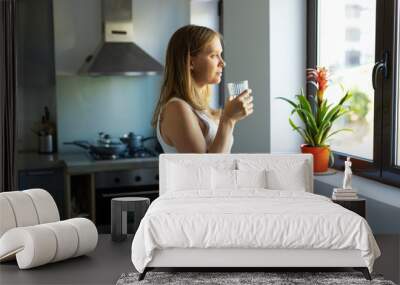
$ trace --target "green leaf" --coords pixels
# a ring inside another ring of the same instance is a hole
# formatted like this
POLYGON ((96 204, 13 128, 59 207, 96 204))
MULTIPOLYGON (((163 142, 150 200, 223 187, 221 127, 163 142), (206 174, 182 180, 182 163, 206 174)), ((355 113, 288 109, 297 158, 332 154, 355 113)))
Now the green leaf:
POLYGON ((320 127, 322 123, 322 119, 323 119, 328 109, 327 105, 327 101, 328 100, 324 99, 320 107, 317 107, 316 119, 316 123, 318 127, 320 127))
POLYGON ((343 128, 338 130, 337 130, 329 134, 326 139, 327 139, 332 136, 340 132, 347 131, 353 132, 353 130, 348 128, 343 128))
POLYGON ((330 127, 324 129, 321 133, 320 145, 325 145, 325 142, 327 138, 327 136, 330 130, 331 126, 328 126, 330 127))
POLYGON ((312 115, 312 109, 310 104, 306 97, 304 96, 303 91, 303 89, 301 92, 302 94, 296 97, 299 99, 299 103, 302 107, 303 109, 309 111, 312 115))
POLYGON ((305 130, 305 135, 307 136, 309 145, 313 146, 317 146, 315 142, 314 137, 313 135, 308 132, 310 131, 305 130))
POLYGON ((301 110, 301 107, 297 106, 298 107, 294 108, 292 112, 294 111, 294 113, 295 111, 303 123, 307 126, 307 119, 305 115, 300 111, 298 110, 301 110))
POLYGON ((329 121, 329 122, 333 123, 333 121, 335 121, 337 117, 336 116, 337 113, 341 110, 342 106, 340 105, 336 105, 336 106, 329 110, 323 120, 325 121, 329 121))
POLYGON ((348 112, 347 108, 342 105, 351 98, 351 94, 349 91, 343 96, 338 104, 328 104, 328 102, 325 98, 318 107, 316 96, 313 96, 314 101, 309 101, 301 89, 301 94, 296 95, 296 100, 292 100, 282 97, 275 98, 278 99, 283 100, 290 104, 293 108, 290 113, 290 117, 296 113, 304 126, 304 128, 295 124, 289 116, 289 123, 293 129, 295 131, 300 134, 306 143, 313 146, 323 146, 328 138, 336 134, 341 131, 350 130, 348 129, 342 129, 337 131, 331 132, 332 123, 348 112), (312 108, 311 104, 315 104, 314 108, 312 108))
POLYGON ((320 130, 317 136, 317 144, 320 145, 324 144, 325 140, 324 137, 329 131, 332 125, 330 122, 326 122, 322 128, 320 128, 320 130))
POLYGON ((274 99, 278 99, 283 100, 287 102, 295 108, 297 107, 297 104, 294 102, 286 98, 282 97, 277 97, 274 99))
POLYGON ((304 129, 301 128, 295 125, 293 121, 289 118, 289 124, 292 126, 293 130, 297 131, 303 138, 306 143, 308 144, 310 143, 308 138, 304 130, 304 129))
POLYGON ((352 95, 350 91, 348 91, 343 97, 340 101, 338 105, 342 105, 348 100, 352 97, 352 95))
POLYGON ((296 109, 298 113, 302 113, 306 119, 306 127, 310 127, 309 128, 313 133, 317 133, 318 131, 318 127, 315 121, 315 119, 312 113, 311 114, 311 110, 309 111, 298 108, 296 109))

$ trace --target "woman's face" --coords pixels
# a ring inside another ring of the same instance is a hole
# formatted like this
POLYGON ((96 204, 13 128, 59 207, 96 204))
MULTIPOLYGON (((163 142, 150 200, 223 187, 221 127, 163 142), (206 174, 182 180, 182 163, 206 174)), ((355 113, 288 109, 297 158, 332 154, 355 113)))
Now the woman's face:
POLYGON ((190 58, 190 65, 192 76, 194 80, 199 87, 202 87, 208 84, 216 84, 220 83, 222 75, 222 71, 225 65, 225 63, 221 56, 222 52, 222 46, 219 39, 216 35, 211 42, 199 53, 195 56, 190 58))

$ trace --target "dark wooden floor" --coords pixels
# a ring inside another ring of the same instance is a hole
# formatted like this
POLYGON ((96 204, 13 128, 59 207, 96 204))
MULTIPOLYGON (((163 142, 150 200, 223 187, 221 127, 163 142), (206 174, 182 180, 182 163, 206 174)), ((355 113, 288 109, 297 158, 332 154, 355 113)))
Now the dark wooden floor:
POLYGON ((110 284, 115 284, 122 273, 127 272, 131 272, 135 270, 132 264, 130 256, 132 240, 133 236, 123 242, 117 243, 111 241, 110 235, 106 235, 100 234, 99 241, 96 250, 86 256, 79 257, 26 270, 19 270, 16 262, 9 262, 0 265, 0 285, 17 284, 110 284))
MULTIPOLYGON (((134 268, 131 262, 130 255, 130 249, 132 240, 132 236, 124 242, 118 243, 112 242, 109 235, 100 235, 98 245, 95 251, 88 255, 28 270, 19 270, 17 266, 16 262, 9 262, 0 265, 0 285, 17 284, 115 284, 121 274, 125 272, 133 272, 134 268)), ((400 263, 400 236, 388 235, 377 235, 376 239, 382 251, 382 256, 375 262, 374 272, 384 274, 385 278, 393 281, 399 285, 400 263)))

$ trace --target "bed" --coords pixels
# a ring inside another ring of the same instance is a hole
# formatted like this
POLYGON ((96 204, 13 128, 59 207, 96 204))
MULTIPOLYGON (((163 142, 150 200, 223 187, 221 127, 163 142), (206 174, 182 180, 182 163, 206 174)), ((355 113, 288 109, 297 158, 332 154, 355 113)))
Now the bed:
POLYGON ((162 154, 160 158, 160 197, 153 202, 141 222, 132 244, 132 261, 136 269, 141 273, 138 279, 143 279, 147 271, 156 268, 211 267, 236 268, 242 271, 246 268, 295 267, 351 267, 362 271, 366 278, 370 280, 374 261, 379 256, 380 252, 369 226, 364 218, 332 202, 329 198, 313 194, 312 156, 307 154, 280 155, 276 154, 162 154))

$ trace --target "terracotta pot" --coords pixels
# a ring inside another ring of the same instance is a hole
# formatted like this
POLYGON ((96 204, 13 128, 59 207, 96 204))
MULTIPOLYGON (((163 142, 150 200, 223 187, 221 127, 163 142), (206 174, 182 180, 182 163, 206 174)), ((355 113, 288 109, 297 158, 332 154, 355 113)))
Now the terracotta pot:
POLYGON ((314 147, 304 144, 302 145, 301 146, 301 152, 304 153, 311 153, 313 156, 313 168, 314 172, 326 172, 328 169, 329 158, 330 150, 328 146, 324 147, 314 147))

